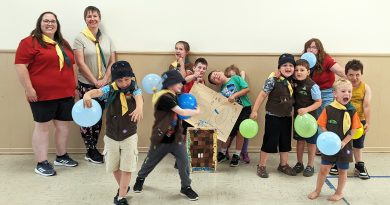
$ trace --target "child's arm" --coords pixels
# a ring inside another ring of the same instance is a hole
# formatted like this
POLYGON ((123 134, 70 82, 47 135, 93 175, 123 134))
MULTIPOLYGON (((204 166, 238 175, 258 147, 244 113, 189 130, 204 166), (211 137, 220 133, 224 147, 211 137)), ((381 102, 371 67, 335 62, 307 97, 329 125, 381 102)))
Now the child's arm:
POLYGON ((196 72, 193 74, 187 75, 185 78, 185 79, 187 83, 197 79, 199 77, 200 73, 201 72, 196 72))
POLYGON ((142 120, 143 118, 143 99, 142 94, 138 94, 134 96, 134 98, 136 102, 136 106, 135 110, 131 113, 128 115, 131 116, 131 121, 136 122, 138 122, 142 120))
POLYGON ((252 112, 250 116, 251 119, 256 120, 257 118, 258 110, 260 106, 268 96, 268 93, 267 93, 262 90, 258 95, 256 99, 255 103, 253 107, 252 112))
POLYGON ((345 137, 341 142, 341 148, 344 148, 345 145, 349 143, 352 138, 353 134, 354 135, 356 131, 356 129, 351 129, 351 130, 350 134, 345 137))
POLYGON ((240 73, 240 75, 244 80, 246 76, 246 75, 245 71, 242 70, 240 73))
POLYGON ((363 109, 366 122, 365 126, 364 127, 365 133, 367 133, 371 124, 371 88, 366 84, 365 90, 365 94, 363 102, 363 109))
POLYGON ((240 91, 233 94, 229 97, 228 96, 228 101, 232 103, 235 102, 235 99, 245 95, 249 93, 250 91, 249 87, 246 88, 241 90, 240 91))
POLYGON ((182 116, 191 116, 196 115, 200 113, 200 108, 198 107, 197 106, 195 110, 189 109, 183 109, 178 106, 176 106, 172 108, 172 111, 182 116))
POLYGON ((83 99, 84 107, 90 108, 92 107, 92 103, 91 99, 94 98, 100 97, 103 96, 103 91, 100 89, 93 89, 84 94, 83 99))
POLYGON ((186 77, 185 62, 184 58, 181 57, 178 59, 177 60, 180 66, 179 69, 179 71, 183 77, 184 78, 186 77))
POLYGON ((317 100, 311 105, 307 107, 298 109, 297 111, 299 115, 303 115, 309 112, 313 111, 317 109, 321 106, 322 102, 322 99, 319 99, 317 100))

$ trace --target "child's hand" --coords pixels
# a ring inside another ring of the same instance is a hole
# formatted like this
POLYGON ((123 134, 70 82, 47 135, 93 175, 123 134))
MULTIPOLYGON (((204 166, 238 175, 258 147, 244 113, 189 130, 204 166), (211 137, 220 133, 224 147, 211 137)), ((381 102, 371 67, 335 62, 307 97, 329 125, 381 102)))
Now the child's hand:
POLYGON ((342 150, 345 146, 347 144, 343 141, 341 141, 341 148, 342 150))
POLYGON ((131 121, 136 122, 138 122, 142 120, 143 118, 143 113, 142 109, 138 109, 136 108, 133 112, 128 115, 131 117, 131 121))
POLYGON ((95 87, 97 88, 100 88, 106 84, 106 81, 103 79, 99 80, 95 83, 95 87))
POLYGON ((275 76, 273 77, 280 78, 281 74, 281 72, 279 70, 275 72, 275 76))
POLYGON ((256 120, 257 120, 257 112, 251 112, 250 117, 251 119, 256 120))
POLYGON ((192 75, 194 73, 190 70, 186 70, 186 76, 192 75))
POLYGON ((228 97, 228 101, 231 103, 235 102, 235 97, 232 95, 228 97))
POLYGON ((87 108, 91 108, 92 106, 92 101, 90 96, 86 94, 85 94, 83 98, 83 102, 84 108, 86 107, 87 108))
POLYGON ((197 106, 195 110, 196 114, 200 114, 201 111, 199 106, 197 106))
POLYGON ((365 124, 364 127, 364 134, 366 134, 368 132, 369 128, 369 124, 365 124))
POLYGON ((305 108, 299 108, 301 109, 297 109, 299 110, 297 111, 300 116, 301 114, 301 116, 307 113, 309 111, 305 108))

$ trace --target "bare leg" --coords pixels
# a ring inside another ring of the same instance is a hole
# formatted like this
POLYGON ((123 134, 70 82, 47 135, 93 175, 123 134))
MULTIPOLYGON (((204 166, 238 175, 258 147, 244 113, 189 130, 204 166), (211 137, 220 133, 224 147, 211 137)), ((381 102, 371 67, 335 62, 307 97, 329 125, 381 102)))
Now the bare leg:
POLYGON ((260 158, 259 165, 262 166, 266 166, 266 163, 268 159, 268 153, 267 153, 263 151, 261 151, 260 154, 260 158))
POLYGON ((49 128, 50 122, 51 121, 43 123, 35 122, 35 125, 32 137, 32 146, 36 160, 37 162, 41 162, 45 160, 47 160, 48 151, 49 137, 49 128))
POLYGON ((303 157, 304 149, 305 141, 303 140, 298 140, 297 143, 297 160, 298 162, 303 164, 303 157))
POLYGON ((362 149, 354 148, 353 147, 353 152, 355 160, 355 163, 360 162, 362 162, 362 149))
POLYGON ((126 196, 128 188, 131 178, 131 172, 127 172, 121 171, 120 170, 121 174, 119 186, 119 196, 120 198, 124 198, 126 196))
POLYGON ((236 137, 236 153, 240 153, 242 149, 244 141, 244 139, 242 135, 238 132, 237 136, 236 137))
POLYGON ((121 174, 122 171, 118 169, 119 170, 114 171, 113 174, 117 182, 118 186, 120 186, 121 174))
POLYGON ((316 148, 316 144, 313 144, 307 143, 308 151, 308 164, 306 165, 313 167, 314 167, 314 161, 316 150, 317 146, 316 148))
POLYGON ((287 165, 288 161, 288 152, 280 152, 280 165, 282 166, 287 165))
POLYGON ((345 186, 347 178, 347 170, 339 169, 338 170, 339 174, 338 181, 338 185, 335 194, 329 197, 328 200, 333 201, 338 201, 342 199, 343 197, 343 190, 345 186))
POLYGON ((69 134, 69 126, 70 122, 68 121, 63 121, 53 120, 53 121, 55 128, 55 134, 56 152, 58 156, 61 156, 65 154, 66 152, 67 143, 69 134))
POLYGON ((326 177, 330 170, 332 166, 330 165, 321 165, 320 167, 320 171, 318 175, 316 186, 316 189, 308 195, 308 198, 314 200, 312 199, 316 199, 319 195, 321 191, 323 185, 326 179, 326 177))

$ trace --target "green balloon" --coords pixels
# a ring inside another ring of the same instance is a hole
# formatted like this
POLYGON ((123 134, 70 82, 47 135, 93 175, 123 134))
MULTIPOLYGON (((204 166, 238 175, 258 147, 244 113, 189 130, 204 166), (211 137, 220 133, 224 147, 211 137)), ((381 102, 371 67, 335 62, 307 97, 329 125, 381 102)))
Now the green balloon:
POLYGON ((239 130, 242 136, 246 138, 252 138, 256 136, 258 132, 258 126, 257 122, 251 119, 247 119, 243 121, 242 121, 239 127, 239 130))
POLYGON ((304 138, 309 138, 313 136, 317 131, 318 125, 315 118, 311 115, 307 113, 306 114, 297 116, 294 121, 294 128, 298 135, 304 138))

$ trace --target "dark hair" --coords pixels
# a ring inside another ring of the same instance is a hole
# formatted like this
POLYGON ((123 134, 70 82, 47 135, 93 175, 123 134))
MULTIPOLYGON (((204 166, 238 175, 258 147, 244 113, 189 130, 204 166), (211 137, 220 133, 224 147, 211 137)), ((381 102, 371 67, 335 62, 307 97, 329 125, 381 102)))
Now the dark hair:
POLYGON ((211 76, 214 72, 218 72, 214 70, 215 71, 211 71, 208 76, 208 79, 209 83, 214 84, 212 85, 217 85, 215 83, 211 81, 211 76))
POLYGON ((318 39, 317 38, 313 38, 309 40, 304 44, 304 48, 303 53, 306 53, 308 48, 309 48, 313 41, 315 44, 317 48, 318 52, 316 55, 317 61, 315 66, 314 67, 314 71, 321 72, 323 71, 322 65, 324 61, 325 57, 326 56, 328 55, 324 49, 322 42, 318 39))
POLYGON ((194 64, 194 66, 197 66, 198 63, 200 63, 204 65, 208 66, 208 63, 206 59, 204 58, 200 58, 196 59, 196 60, 194 64))
POLYGON ((43 16, 47 14, 50 14, 54 16, 56 20, 57 28, 57 29, 54 35, 54 39, 53 40, 57 42, 60 45, 64 46, 70 50, 72 51, 72 49, 69 44, 63 37, 61 33, 61 28, 60 23, 57 17, 54 13, 50 11, 46 11, 41 14, 37 20, 36 24, 36 28, 31 32, 31 35, 38 40, 39 43, 42 47, 47 48, 47 46, 45 42, 43 40, 43 36, 42 38, 43 33, 41 27, 43 16))
POLYGON ((296 61, 296 66, 302 66, 306 68, 308 70, 310 70, 309 64, 307 60, 303 59, 300 59, 296 61))
POLYGON ((89 12, 97 12, 98 15, 101 20, 101 15, 100 11, 97 7, 93 6, 89 6, 85 8, 84 13, 84 20, 85 20, 89 12))
POLYGON ((351 70, 357 71, 361 70, 361 74, 363 74, 363 65, 360 61, 356 59, 353 59, 349 61, 348 62, 345 67, 345 74, 347 74, 348 70, 353 69, 351 70))
POLYGON ((190 46, 188 42, 184 41, 178 41, 178 43, 177 41, 175 45, 180 44, 182 44, 183 45, 186 52, 189 52, 190 50, 190 46))
POLYGON ((224 74, 226 77, 230 77, 232 76, 228 73, 232 70, 237 74, 235 75, 242 76, 240 75, 240 71, 239 68, 235 65, 233 64, 231 65, 225 69, 224 74))

